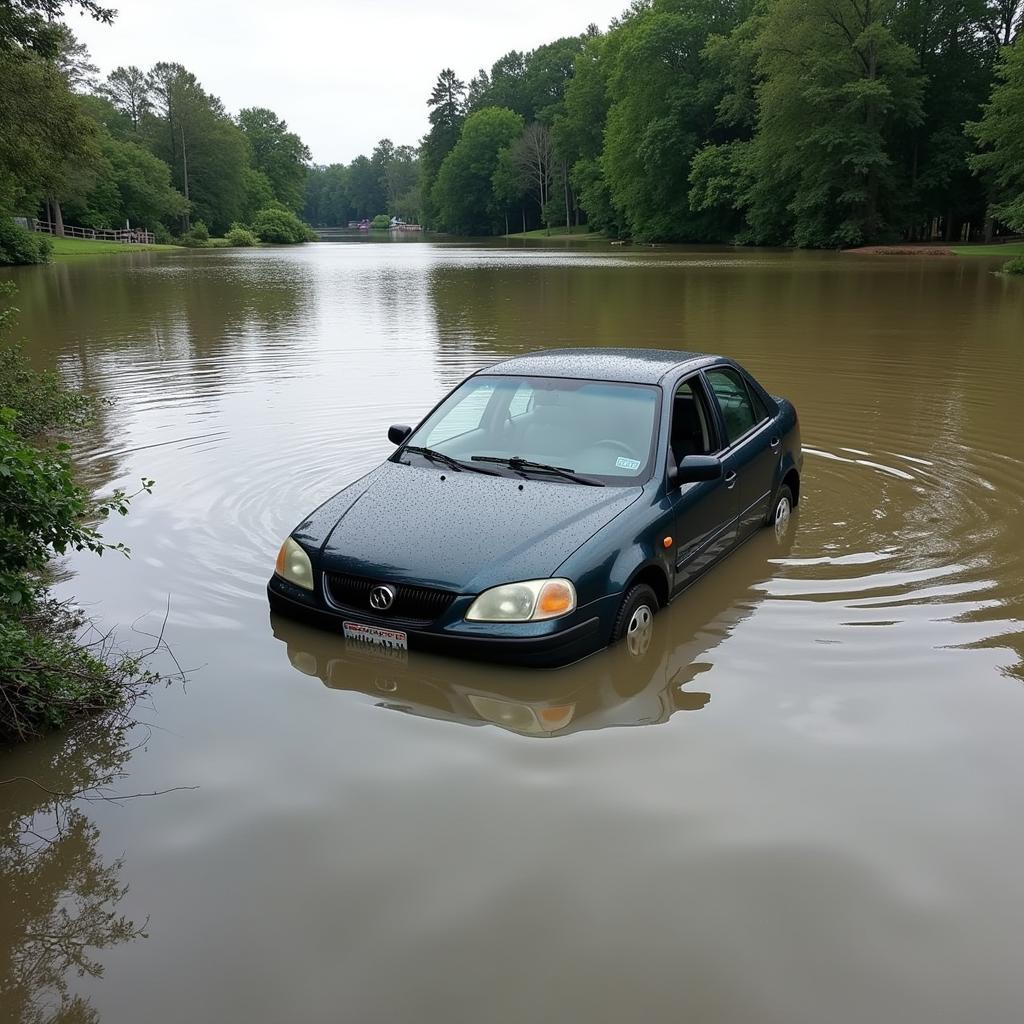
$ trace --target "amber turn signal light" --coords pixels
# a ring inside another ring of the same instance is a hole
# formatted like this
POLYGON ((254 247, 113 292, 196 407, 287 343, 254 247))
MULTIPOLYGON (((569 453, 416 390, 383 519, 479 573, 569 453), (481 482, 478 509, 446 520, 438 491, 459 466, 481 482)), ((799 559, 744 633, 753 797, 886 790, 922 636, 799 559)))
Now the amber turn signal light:
POLYGON ((537 610, 547 616, 557 615, 571 610, 574 604, 574 595, 571 589, 564 583, 560 581, 546 583, 539 597, 537 610))

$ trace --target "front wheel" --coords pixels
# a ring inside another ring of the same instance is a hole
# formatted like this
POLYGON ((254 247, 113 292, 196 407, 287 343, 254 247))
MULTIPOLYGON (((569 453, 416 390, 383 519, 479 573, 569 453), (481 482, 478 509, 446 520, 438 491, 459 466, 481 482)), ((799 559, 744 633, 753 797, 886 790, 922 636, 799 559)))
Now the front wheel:
POLYGON ((659 606, 657 596, 651 587, 645 584, 637 584, 628 590, 619 609, 612 631, 612 644, 625 639, 633 655, 642 656, 650 645, 653 628, 653 617, 659 606))
POLYGON ((783 485, 777 494, 766 521, 766 525, 773 527, 777 536, 781 538, 787 532, 794 504, 792 491, 788 485, 783 485))

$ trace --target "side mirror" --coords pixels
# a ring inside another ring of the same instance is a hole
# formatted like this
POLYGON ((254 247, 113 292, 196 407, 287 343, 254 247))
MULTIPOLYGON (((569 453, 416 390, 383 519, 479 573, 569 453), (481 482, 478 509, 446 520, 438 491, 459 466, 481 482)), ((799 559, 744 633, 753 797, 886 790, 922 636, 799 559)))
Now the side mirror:
POLYGON ((400 445, 409 437, 412 432, 412 427, 407 425, 395 424, 389 427, 388 432, 388 438, 394 445, 400 445))
POLYGON ((674 484, 681 484, 705 481, 713 481, 721 478, 723 473, 722 463, 717 457, 708 455, 687 455, 678 463, 674 484))

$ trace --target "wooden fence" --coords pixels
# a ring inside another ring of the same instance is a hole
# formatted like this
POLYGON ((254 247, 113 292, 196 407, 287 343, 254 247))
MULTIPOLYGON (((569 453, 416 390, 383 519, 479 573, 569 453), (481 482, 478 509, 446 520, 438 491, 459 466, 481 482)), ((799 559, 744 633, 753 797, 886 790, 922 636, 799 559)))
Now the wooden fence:
MULTIPOLYGON (((151 232, 139 229, 97 229, 64 224, 63 229, 63 236, 80 239, 110 241, 132 244, 155 244, 155 235, 151 232)), ((58 235, 57 226, 54 222, 42 220, 33 220, 32 229, 37 232, 58 235)))

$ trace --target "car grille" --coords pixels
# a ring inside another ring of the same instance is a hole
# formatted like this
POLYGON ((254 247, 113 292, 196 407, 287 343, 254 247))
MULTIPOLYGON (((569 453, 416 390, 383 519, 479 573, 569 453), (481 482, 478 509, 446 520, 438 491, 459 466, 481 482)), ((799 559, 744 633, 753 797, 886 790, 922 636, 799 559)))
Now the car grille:
POLYGON ((328 599, 339 609, 375 617, 398 620, 411 624, 424 625, 431 623, 444 613, 457 595, 449 591, 399 583, 389 583, 396 592, 394 603, 385 611, 374 610, 370 604, 370 594, 373 587, 385 581, 329 572, 324 576, 328 599))

